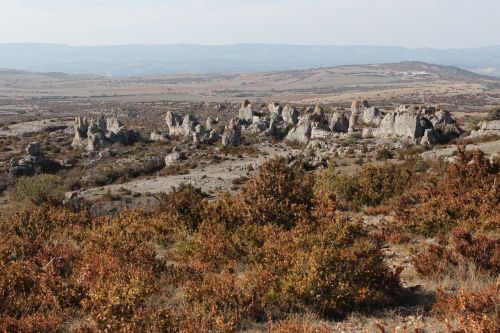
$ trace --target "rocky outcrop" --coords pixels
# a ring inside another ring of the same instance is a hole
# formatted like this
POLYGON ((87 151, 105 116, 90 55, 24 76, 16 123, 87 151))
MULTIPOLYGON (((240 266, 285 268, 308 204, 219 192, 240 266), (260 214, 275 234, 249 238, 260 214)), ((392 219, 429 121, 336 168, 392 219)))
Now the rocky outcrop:
POLYGON ((86 147, 87 151, 92 152, 115 143, 123 144, 125 145, 132 144, 140 139, 139 132, 127 130, 123 127, 118 119, 114 117, 106 118, 102 115, 95 118, 79 117, 75 118, 75 126, 74 124, 75 135, 72 144, 73 147, 86 147))
POLYGON ((150 140, 154 142, 169 143, 170 141, 170 140, 169 136, 165 133, 158 131, 153 131, 150 135, 150 140))
POLYGON ((238 118, 244 121, 248 122, 252 122, 253 117, 256 116, 260 116, 253 109, 253 107, 249 100, 245 100, 242 104, 239 111, 238 118))
POLYGON ((218 124, 219 120, 218 116, 216 119, 215 117, 215 119, 210 116, 208 116, 206 122, 206 129, 210 131, 211 130, 212 130, 214 125, 218 124))
POLYGON ((310 114, 308 114, 301 118, 298 123, 296 127, 292 128, 288 133, 285 139, 290 142, 294 142, 303 144, 307 144, 311 138, 312 128, 312 118, 310 114))
POLYGON ((241 142, 241 126, 238 118, 234 118, 229 121, 229 123, 225 126, 224 131, 222 137, 222 145, 225 146, 239 146, 241 142))
POLYGON ((169 167, 177 164, 180 163, 181 160, 185 159, 185 155, 183 153, 177 152, 173 152, 165 157, 165 163, 166 167, 169 167))
POLYGON ((334 132, 344 133, 348 132, 349 126, 349 120, 345 115, 338 112, 335 112, 331 117, 329 123, 329 129, 334 132))
POLYGON ((349 132, 353 132, 358 123, 359 118, 362 113, 363 113, 365 109, 369 107, 368 101, 364 100, 363 101, 359 100, 356 100, 352 102, 351 107, 351 114, 349 120, 349 126, 348 130, 349 132))
POLYGON ((484 137, 493 136, 500 136, 500 120, 494 120, 492 121, 484 121, 479 123, 478 126, 478 130, 476 130, 472 131, 469 137, 471 139, 484 137))
POLYGON ((183 117, 174 113, 170 111, 166 115, 166 122, 169 132, 169 136, 179 136, 188 137, 192 136, 195 131, 196 126, 199 124, 198 119, 191 115, 187 115, 183 117))
POLYGON ((363 111, 361 119, 364 124, 371 125, 379 126, 383 118, 383 116, 379 109, 375 107, 371 107, 363 109, 363 111))
POLYGON ((268 105, 268 109, 271 116, 276 116, 274 115, 281 116, 282 112, 282 108, 283 109, 279 103, 274 102, 270 102, 268 105))
POLYGON ((283 109, 281 113, 282 118, 285 123, 293 125, 297 125, 299 121, 299 117, 300 115, 296 108, 291 106, 286 105, 283 109))
POLYGON ((10 174, 15 177, 32 176, 36 174, 45 173, 54 173, 60 170, 64 166, 59 162, 51 159, 43 154, 38 143, 34 142, 28 145, 26 149, 26 155, 20 159, 16 158, 12 158, 10 162, 10 174))

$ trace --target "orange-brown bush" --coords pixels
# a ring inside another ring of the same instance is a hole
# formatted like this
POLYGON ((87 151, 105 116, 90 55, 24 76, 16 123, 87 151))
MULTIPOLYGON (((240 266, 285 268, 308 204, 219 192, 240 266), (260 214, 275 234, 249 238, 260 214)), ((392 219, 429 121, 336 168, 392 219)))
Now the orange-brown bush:
POLYGON ((307 174, 297 166, 293 167, 288 167, 284 158, 275 158, 267 163, 255 178, 249 181, 248 185, 243 189, 240 197, 245 221, 249 223, 262 224, 271 223, 287 227, 291 227, 297 222, 306 217, 307 212, 310 208, 313 195, 313 180, 311 176, 307 174))
POLYGON ((277 323, 270 322, 269 326, 268 333, 332 333, 335 331, 323 324, 315 324, 308 322, 304 322, 304 320, 300 318, 296 317, 292 317, 277 323))
POLYGON ((446 232, 458 226, 464 226, 474 229, 492 229, 500 227, 500 171, 499 164, 490 162, 480 151, 475 151, 472 157, 467 155, 464 147, 458 147, 458 154, 455 162, 448 166, 443 174, 428 176, 425 181, 420 182, 403 196, 396 211, 396 228, 411 234, 433 236, 440 232, 446 232))
POLYGON ((290 168, 280 159, 267 162, 258 174, 239 195, 222 197, 212 203, 205 200, 202 194, 190 187, 181 188, 165 198, 163 207, 157 212, 126 211, 114 218, 92 218, 85 211, 77 212, 50 202, 20 213, 0 228, 0 331, 167 331, 205 331, 234 332, 255 321, 266 323, 270 319, 288 318, 290 314, 311 312, 323 317, 344 315, 353 310, 390 304, 399 289, 398 277, 384 265, 380 244, 357 222, 352 222, 337 215, 336 202, 327 196, 313 196, 313 183, 309 176, 297 168, 290 168))
POLYGON ((492 333, 500 331, 500 315, 499 311, 500 297, 500 285, 497 283, 484 288, 477 292, 472 292, 461 290, 455 294, 447 294, 438 290, 437 300, 432 310, 435 315, 444 320, 448 321, 448 330, 459 333, 465 333, 469 332, 476 333, 492 333), (451 319, 459 323, 456 328, 449 320, 451 319))
POLYGON ((448 240, 445 236, 438 237, 436 243, 429 245, 425 251, 413 257, 413 263, 418 273, 424 276, 433 277, 455 270, 458 266, 471 263, 482 273, 497 276, 500 272, 500 239, 486 236, 487 235, 474 235, 468 230, 462 227, 453 230, 451 236, 448 240))

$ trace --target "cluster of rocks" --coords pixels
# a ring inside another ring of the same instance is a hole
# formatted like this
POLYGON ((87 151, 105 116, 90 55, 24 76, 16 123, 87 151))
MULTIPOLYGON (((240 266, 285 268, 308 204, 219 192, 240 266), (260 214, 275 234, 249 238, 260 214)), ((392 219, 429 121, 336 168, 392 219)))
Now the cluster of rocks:
POLYGON ((359 125, 365 126, 362 130, 362 138, 372 138, 370 137, 385 139, 396 138, 409 140, 413 143, 418 144, 431 144, 446 143, 455 138, 459 137, 463 131, 460 128, 453 117, 448 111, 438 110, 433 107, 421 107, 401 106, 390 112, 384 113, 374 107, 369 107, 367 101, 359 102, 355 101, 352 105, 349 126, 351 133, 359 125))
POLYGON ((214 142, 220 139, 220 136, 218 132, 211 127, 219 121, 216 119, 208 118, 206 126, 204 126, 199 122, 197 118, 189 114, 183 117, 170 111, 166 114, 166 123, 169 131, 168 136, 178 136, 188 138, 192 138, 193 144, 196 144, 214 142))
POLYGON ((349 120, 345 114, 338 112, 328 115, 324 111, 320 105, 316 105, 315 109, 307 109, 304 115, 299 118, 298 124, 289 131, 285 139, 291 142, 296 142, 306 144, 313 140, 345 137, 349 129, 349 120))
POLYGON ((127 145, 132 144, 140 140, 140 134, 135 131, 125 129, 116 117, 112 117, 106 118, 102 115, 95 118, 79 117, 76 118, 74 127, 75 131, 75 135, 72 144, 73 147, 85 147, 88 152, 93 152, 109 146, 114 143, 117 143, 127 145))
POLYGON ((10 174, 15 177, 32 176, 36 174, 45 173, 54 173, 60 170, 63 166, 61 162, 53 160, 48 157, 42 152, 38 143, 30 143, 26 149, 26 155, 20 159, 16 158, 12 158, 10 162, 10 174))
POLYGON ((463 132, 449 112, 431 107, 417 107, 401 106, 390 112, 383 112, 375 107, 370 107, 367 101, 353 101, 350 113, 337 112, 327 115, 319 104, 312 110, 307 110, 305 114, 299 117, 298 124, 289 131, 286 139, 291 142, 296 142, 306 144, 313 140, 319 140, 343 137, 356 132, 360 133, 362 138, 399 139, 407 140, 415 144, 429 144, 446 143, 459 136, 463 132))
POLYGON ((473 139, 491 136, 500 136, 500 120, 493 120, 491 121, 484 121, 479 123, 478 125, 478 129, 471 132, 469 138, 473 139))
MULTIPOLYGON (((180 116, 172 112, 167 112, 166 119, 168 134, 154 131, 151 135, 151 141, 169 142, 171 136, 179 136, 187 138, 192 138, 193 144, 204 143, 213 143, 222 139, 222 146, 237 146, 242 143, 243 133, 272 137, 302 144, 323 142, 329 139, 348 137, 357 132, 361 138, 396 139, 400 142, 406 142, 410 144, 429 144, 446 143, 461 135, 462 131, 449 112, 430 107, 419 107, 401 106, 390 112, 383 112, 379 108, 370 106, 367 101, 353 101, 350 112, 342 112, 326 113, 320 105, 306 109, 302 114, 293 106, 282 106, 278 103, 272 102, 267 105, 267 111, 262 109, 256 111, 247 99, 240 106, 237 117, 230 119, 219 133, 214 126, 219 120, 208 117, 205 126, 200 123, 197 118, 191 115, 180 116)), ((165 164, 169 164, 175 156, 170 156, 165 164)), ((318 159, 317 163, 324 163, 318 159)))

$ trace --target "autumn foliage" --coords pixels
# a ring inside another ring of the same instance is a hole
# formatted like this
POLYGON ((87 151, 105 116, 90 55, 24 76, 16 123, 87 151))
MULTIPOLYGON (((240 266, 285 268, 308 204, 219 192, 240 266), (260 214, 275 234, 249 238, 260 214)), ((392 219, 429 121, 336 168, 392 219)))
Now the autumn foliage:
MULTIPOLYGON (((137 211, 125 212, 114 218, 93 218, 84 210, 76 211, 58 204, 45 202, 28 210, 22 210, 1 227, 0 266, 0 331, 93 331, 232 332, 243 329, 251 323, 285 319, 295 313, 314 313, 323 318, 342 317, 351 311, 384 306, 394 303, 400 289, 398 276, 385 265, 379 241, 368 233, 360 222, 353 222, 339 215, 334 198, 314 194, 312 178, 298 167, 288 167, 283 159, 274 159, 267 163, 239 194, 231 197, 226 195, 213 202, 208 202, 200 192, 189 186, 182 187, 164 197, 161 209, 154 213, 137 211)), ((297 324, 286 322, 272 331, 279 331, 297 324)))

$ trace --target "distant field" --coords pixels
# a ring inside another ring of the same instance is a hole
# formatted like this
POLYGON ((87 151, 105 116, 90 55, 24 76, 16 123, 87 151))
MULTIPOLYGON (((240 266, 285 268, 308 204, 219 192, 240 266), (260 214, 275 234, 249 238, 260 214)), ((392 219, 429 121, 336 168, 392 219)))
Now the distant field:
POLYGON ((254 101, 267 101, 272 100, 297 103, 318 103, 346 105, 354 99, 368 99, 377 105, 386 106, 403 103, 412 104, 420 103, 449 105, 454 111, 469 111, 500 104, 500 80, 451 67, 446 67, 421 63, 397 63, 399 64, 349 66, 263 73, 221 74, 170 74, 155 76, 116 78, 97 76, 81 76, 61 74, 43 74, 18 71, 0 71, 0 101, 4 100, 4 106, 0 112, 7 114, 16 109, 5 104, 13 104, 12 101, 32 101, 34 106, 44 101, 78 103, 120 102, 188 101, 193 102, 238 102, 247 98, 254 101))

